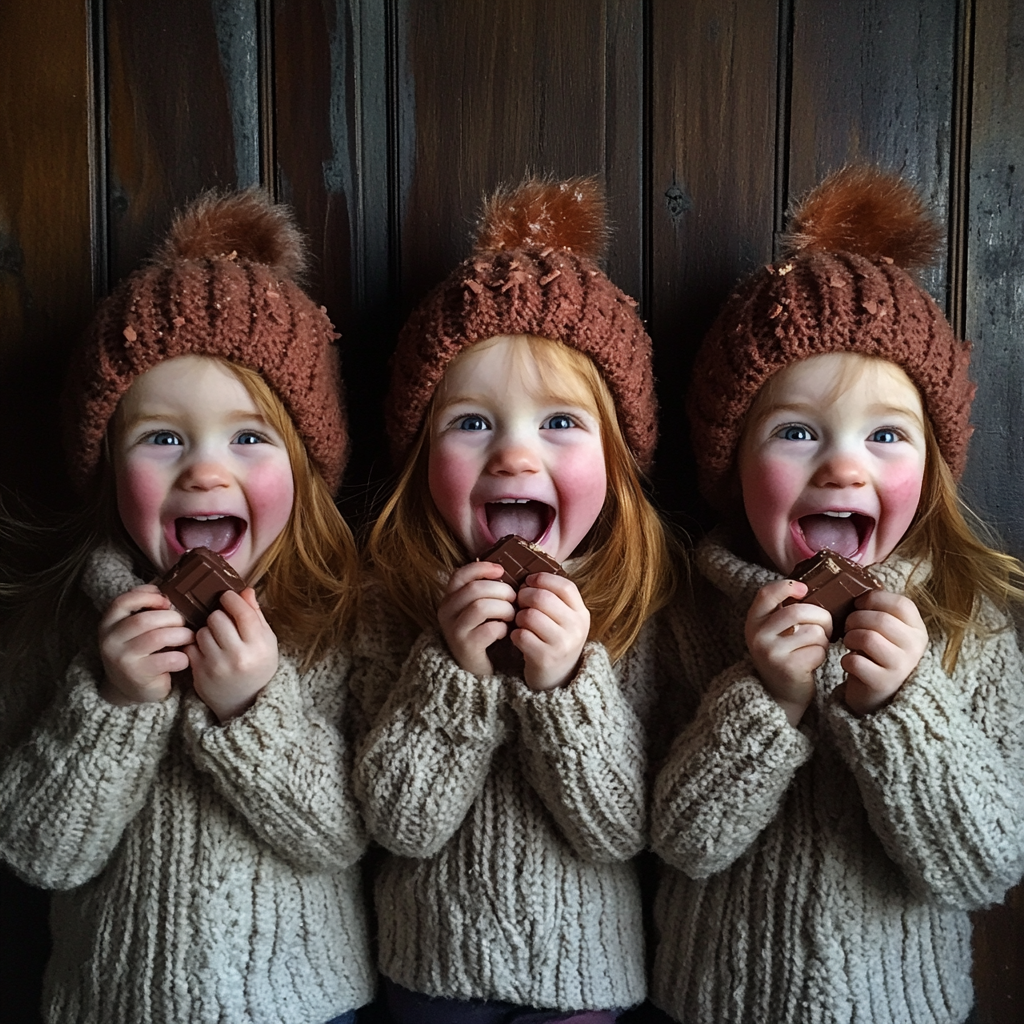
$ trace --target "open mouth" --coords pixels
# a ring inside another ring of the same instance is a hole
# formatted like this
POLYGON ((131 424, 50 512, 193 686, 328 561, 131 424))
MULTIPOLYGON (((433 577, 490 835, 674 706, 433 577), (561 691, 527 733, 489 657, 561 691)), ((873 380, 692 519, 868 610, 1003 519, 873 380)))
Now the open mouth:
POLYGON ((212 515, 208 516, 180 517, 175 520, 175 528, 177 540, 183 549, 188 550, 198 547, 206 547, 221 554, 231 552, 236 548, 246 529, 245 521, 237 517, 229 515, 212 515))
POLYGON ((860 513, 847 511, 827 511, 801 517, 797 522, 808 549, 812 554, 824 548, 828 548, 848 558, 852 558, 860 551, 874 529, 874 518, 860 513))
POLYGON ((502 501, 486 502, 484 508, 488 527, 494 541, 510 534, 515 534, 532 543, 537 543, 546 535, 555 517, 554 509, 546 503, 529 499, 507 499, 502 501))

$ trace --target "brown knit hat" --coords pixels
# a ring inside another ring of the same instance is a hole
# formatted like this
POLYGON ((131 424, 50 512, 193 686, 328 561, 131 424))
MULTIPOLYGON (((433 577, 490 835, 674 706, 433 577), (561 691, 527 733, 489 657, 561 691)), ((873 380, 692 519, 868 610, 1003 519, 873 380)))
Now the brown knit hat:
POLYGON ((65 392, 67 449, 73 481, 84 492, 95 482, 107 426, 120 400, 136 378, 167 359, 188 354, 223 358, 259 373, 284 403, 310 456, 332 492, 338 488, 346 457, 347 435, 341 397, 335 332, 323 306, 317 306, 295 281, 305 264, 304 242, 287 210, 256 189, 224 195, 206 194, 176 216, 167 238, 150 263, 132 274, 99 307, 72 364, 65 392))
POLYGON ((392 361, 392 381, 385 411, 395 462, 402 463, 423 423, 428 405, 451 360, 469 346, 492 337, 529 334, 561 342, 587 355, 596 364, 613 397, 622 432, 642 471, 650 468, 657 432, 650 340, 636 311, 636 302, 611 283, 596 263, 606 238, 604 198, 600 186, 592 177, 556 181, 533 179, 495 193, 486 203, 474 254, 457 268, 416 309, 401 332, 392 361))
POLYGON ((725 489, 749 408, 767 380, 790 363, 824 353, 849 352, 879 357, 900 366, 918 388, 944 458, 956 478, 962 474, 971 430, 968 420, 975 386, 967 377, 970 344, 958 341, 940 308, 907 269, 929 264, 944 234, 930 219, 918 195, 897 177, 869 167, 850 167, 833 174, 808 195, 792 219, 788 258, 753 273, 728 300, 703 342, 693 370, 689 408, 701 492, 722 509, 729 505, 725 489))

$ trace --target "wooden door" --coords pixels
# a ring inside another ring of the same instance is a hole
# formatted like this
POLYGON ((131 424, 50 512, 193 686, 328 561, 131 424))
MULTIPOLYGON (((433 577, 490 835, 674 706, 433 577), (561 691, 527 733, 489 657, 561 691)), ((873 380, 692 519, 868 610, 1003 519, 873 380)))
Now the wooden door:
MULTIPOLYGON (((697 530, 706 517, 694 495, 681 403, 695 346, 735 280, 773 256, 792 199, 846 161, 871 160, 900 171, 919 187, 948 228, 947 252, 925 281, 960 333, 974 341, 975 431, 966 483, 969 499, 1018 556, 1024 556, 1024 368, 1022 272, 1024 240, 1024 6, 1009 0, 320 0, 6 0, 0 7, 0 359, 0 478, 6 501, 72 507, 58 442, 59 387, 69 348, 89 318, 92 303, 146 255, 176 207, 203 189, 263 183, 296 209, 315 256, 311 288, 340 328, 354 449, 341 504, 353 521, 366 521, 374 497, 390 478, 379 411, 395 332, 407 310, 467 252, 481 192, 532 170, 562 175, 595 173, 606 183, 615 233, 608 261, 609 276, 638 299, 654 340, 663 419, 654 485, 660 504, 684 527, 697 530)), ((1024 897, 1018 888, 1003 907, 977 915, 976 968, 982 1023, 1024 1020, 1024 897)), ((0 1007, 34 1002, 45 945, 44 898, 3 875, 3 963, 15 970, 0 1007)))

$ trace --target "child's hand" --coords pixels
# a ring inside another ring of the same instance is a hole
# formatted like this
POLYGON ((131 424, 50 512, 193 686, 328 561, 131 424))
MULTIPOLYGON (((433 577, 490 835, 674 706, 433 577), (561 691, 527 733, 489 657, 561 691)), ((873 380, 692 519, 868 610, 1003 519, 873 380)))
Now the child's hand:
POLYGON ((485 650, 489 645, 505 636, 508 630, 507 623, 514 618, 515 590, 500 579, 504 571, 499 564, 477 560, 461 567, 452 574, 445 594, 438 608, 439 625, 453 657, 461 669, 480 676, 492 674, 493 667, 485 650))
POLYGON ((189 658, 181 648, 193 642, 194 634, 184 623, 184 619, 155 585, 147 583, 119 596, 109 606, 99 624, 99 645, 105 676, 99 688, 100 695, 110 703, 121 705, 163 701, 171 690, 171 673, 188 668, 189 658))
POLYGON ((278 667, 278 645, 276 636, 264 617, 252 588, 247 588, 239 594, 228 591, 221 595, 221 608, 211 613, 205 626, 197 632, 194 645, 188 648, 195 692, 223 723, 239 714, 252 704, 260 690, 270 681, 278 667))
POLYGON ((849 651, 840 661, 847 674, 845 689, 845 702, 857 714, 868 714, 887 703, 916 668, 928 644, 928 633, 917 607, 908 597, 877 589, 857 599, 856 610, 848 616, 844 642, 849 651))
POLYGON ((590 614, 582 599, 576 584, 568 578, 542 572, 529 575, 518 593, 519 611, 515 619, 516 627, 511 634, 511 640, 524 655, 525 665, 524 679, 530 688, 537 691, 551 690, 566 684, 574 675, 590 630, 590 614))
POLYGON ((815 693, 814 672, 826 659, 832 625, 830 613, 815 605, 796 603, 785 606, 781 603, 788 598, 802 599, 808 591, 807 585, 798 581, 780 580, 763 586, 755 598, 747 615, 745 633, 747 646, 760 680, 771 695, 783 708, 791 724, 795 727, 812 701, 815 693))

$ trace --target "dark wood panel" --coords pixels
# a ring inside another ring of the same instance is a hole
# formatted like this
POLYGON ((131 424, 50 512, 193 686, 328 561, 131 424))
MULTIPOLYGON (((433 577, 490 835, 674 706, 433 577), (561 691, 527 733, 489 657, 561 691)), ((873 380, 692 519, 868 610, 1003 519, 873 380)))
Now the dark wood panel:
MULTIPOLYGON (((789 125, 787 200, 798 197, 829 173, 849 162, 870 161, 900 172, 919 188, 940 221, 949 222, 951 143, 956 36, 957 0, 863 0, 857 4, 841 0, 804 0, 793 5, 793 52, 789 125)), ((942 258, 922 278, 941 305, 946 299, 946 260, 942 258)))
POLYGON ((313 260, 309 282, 310 292, 326 305, 341 335, 340 350, 347 395, 351 454, 342 494, 342 511, 357 526, 368 518, 367 495, 390 470, 381 412, 387 377, 387 363, 397 326, 391 269, 389 168, 388 53, 389 4, 361 1, 313 4, 287 1, 274 4, 273 34, 275 171, 279 197, 291 205, 309 238, 313 260))
POLYGON ((143 4, 127 0, 108 0, 107 25, 109 112, 109 263, 111 284, 132 270, 149 253, 165 231, 173 210, 208 188, 253 184, 258 167, 256 6, 254 0, 235 5, 204 0, 171 0, 158 4, 143 4))
POLYGON ((725 4, 704 0, 656 0, 652 7, 650 222, 652 255, 650 329, 656 344, 656 366, 661 404, 661 437, 655 470, 659 499, 670 512, 691 515, 698 509, 693 489, 694 472, 682 402, 695 349, 736 280, 771 258, 774 208, 778 14, 773 0, 725 4))
POLYGON ((635 212, 638 196, 627 191, 640 179, 642 124, 640 101, 642 34, 639 4, 573 0, 555 4, 541 0, 499 0, 485 5, 469 0, 410 0, 398 5, 397 94, 398 189, 401 214, 401 281, 403 298, 411 303, 468 253, 481 194, 501 182, 519 180, 528 170, 557 175, 598 174, 610 187, 614 212, 627 218, 617 224, 610 270, 625 289, 640 290, 640 221, 635 212))
MULTIPOLYGON (((0 498, 17 513, 19 499, 54 508, 71 506, 59 440, 59 390, 69 348, 88 319, 92 306, 90 152, 89 117, 92 93, 87 5, 41 0, 32 4, 0 5, 0 221, 0 431, 7 442, 0 447, 0 498)), ((47 923, 48 894, 24 885, 0 865, 0 903, 4 921, 0 934, 0 1006, 6 1019, 35 1024, 39 1021, 42 970, 50 951, 47 923)))
POLYGON ((89 318, 92 298, 89 110, 91 99, 88 20, 86 6, 43 0, 36 4, 4 4, 0 10, 0 219, 0 428, 10 443, 0 446, 0 484, 51 506, 67 505, 68 497, 59 446, 58 392, 68 349, 89 318))
MULTIPOLYGON (((978 0, 974 8, 974 53, 967 214, 966 335, 974 341, 972 372, 979 385, 971 419, 976 424, 965 481, 973 507, 997 527, 1017 557, 1024 557, 1024 421, 1020 415, 1024 391, 1024 349, 1020 330, 1024 319, 1024 291, 1021 286, 1024 251, 1024 121, 1024 10, 1015 0, 978 0)), ((980 1024, 1015 1024, 1024 1019, 1024 887, 1017 887, 1004 906, 975 915, 975 973, 980 1024)))
POLYGON ((1024 423, 1020 412, 1024 395, 1024 346, 1020 325, 1024 324, 1024 208, 1020 202, 1024 191, 1024 7, 1012 0, 979 0, 976 6, 973 101, 968 202, 967 308, 966 334, 975 343, 971 370, 980 387, 971 417, 976 426, 965 480, 979 510, 998 528, 1018 557, 1024 557, 1024 423))

